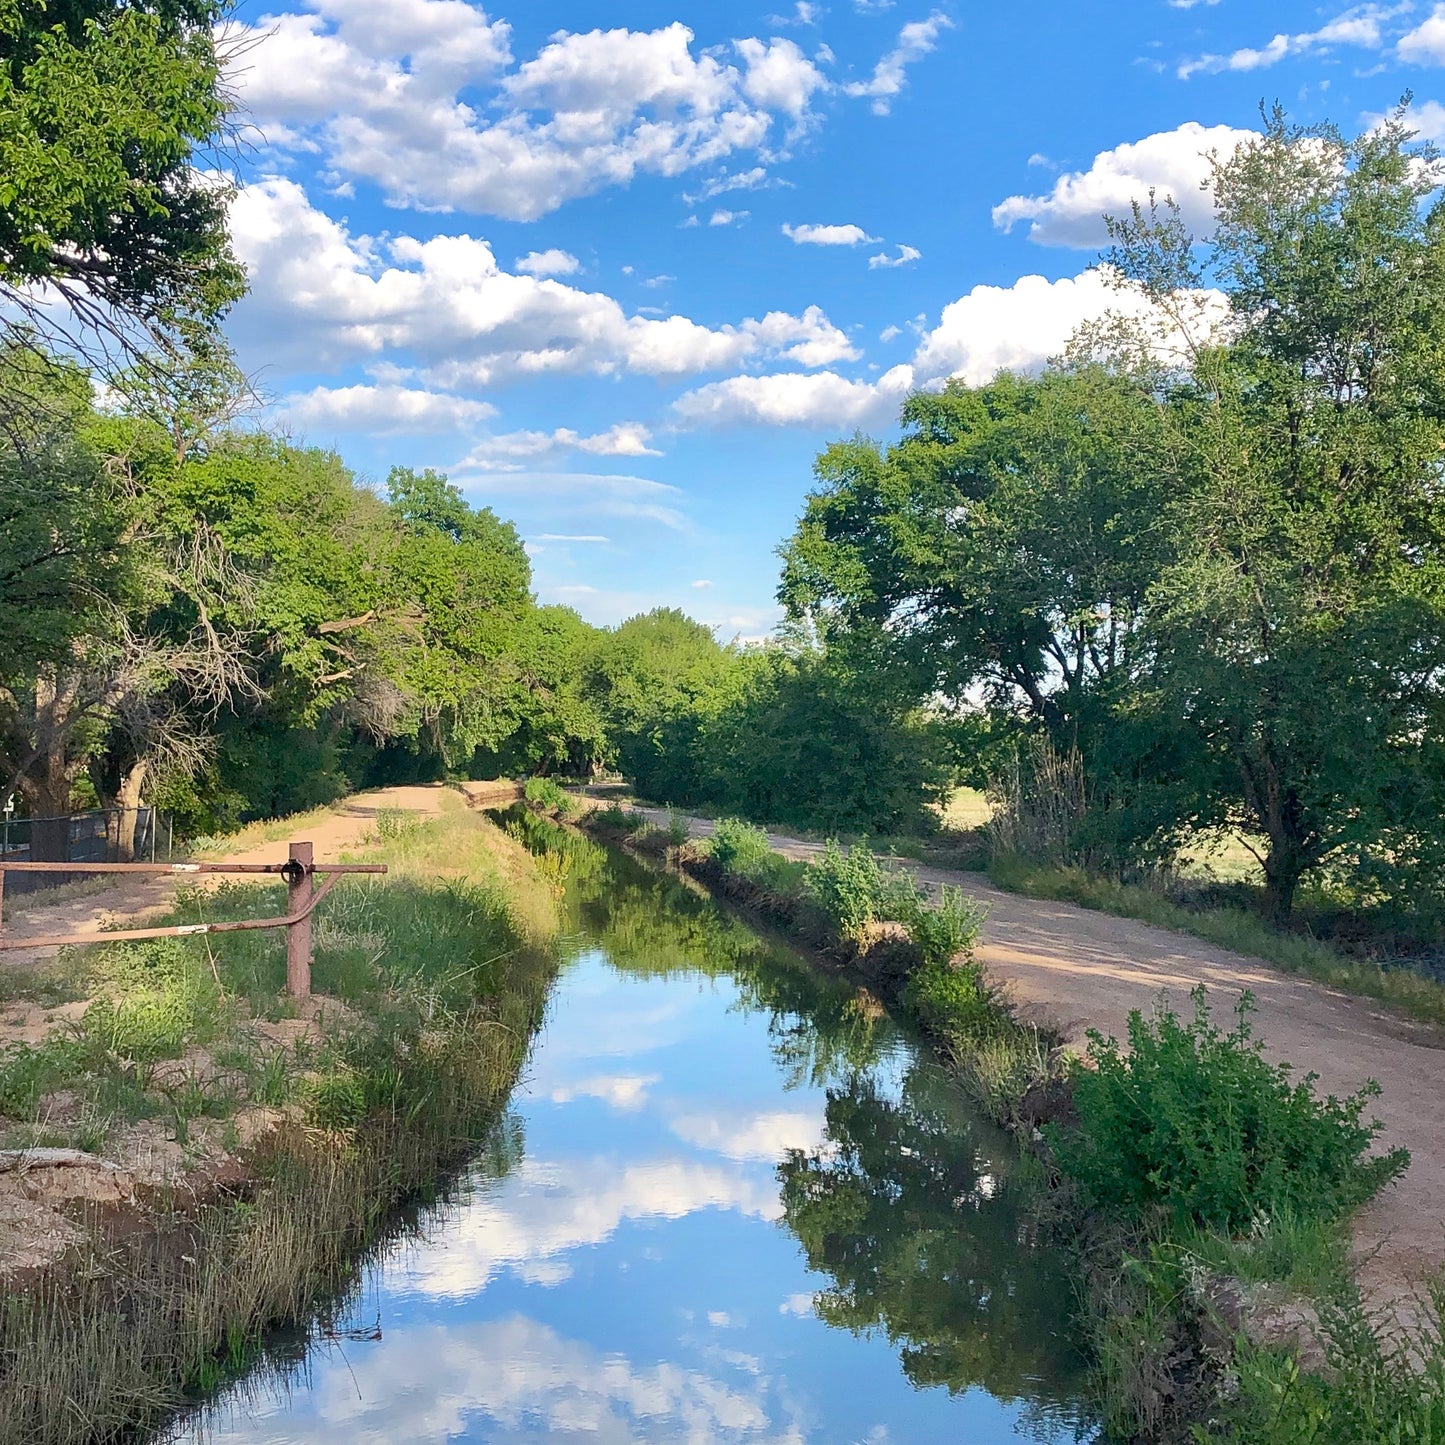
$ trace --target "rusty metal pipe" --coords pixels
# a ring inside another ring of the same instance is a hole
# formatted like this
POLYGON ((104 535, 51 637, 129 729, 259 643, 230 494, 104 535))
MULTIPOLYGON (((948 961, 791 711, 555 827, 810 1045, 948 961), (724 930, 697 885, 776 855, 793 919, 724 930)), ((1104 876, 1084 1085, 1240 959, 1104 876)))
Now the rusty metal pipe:
MULTIPOLYGON (((263 919, 220 922, 208 924, 178 925, 149 929, 127 930, 90 935, 70 935, 7 940, 0 936, 0 951, 56 946, 101 944, 117 941, 130 941, 264 929, 295 925, 307 921, 318 904, 342 878, 339 870, 311 894, 299 911, 287 915, 263 919)), ((364 870, 370 872, 385 872, 385 868, 364 870)))
MULTIPOLYGON (((136 863, 116 864, 45 862, 8 863, 0 861, 0 871, 31 872, 67 872, 97 874, 239 874, 284 875, 292 869, 292 862, 274 864, 181 863, 161 864, 136 863)), ((343 874, 386 874, 387 865, 341 865, 321 864, 312 866, 310 871, 343 874)))

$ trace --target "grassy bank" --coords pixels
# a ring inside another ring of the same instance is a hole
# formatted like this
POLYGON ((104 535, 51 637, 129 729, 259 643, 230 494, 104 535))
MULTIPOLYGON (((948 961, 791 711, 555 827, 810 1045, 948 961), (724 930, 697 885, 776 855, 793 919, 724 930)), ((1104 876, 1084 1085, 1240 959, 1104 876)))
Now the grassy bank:
MULTIPOLYGON (((0 1058, 1 1147, 85 1151, 67 1170, 72 1185, 107 1180, 62 1198, 47 1223, 65 1231, 61 1252, 36 1228, 34 1264, 11 1271, 0 1297, 0 1442, 104 1441, 159 1419, 254 1359, 267 1326, 304 1320, 347 1288, 370 1247, 404 1202, 424 1196, 485 1142, 519 1070, 552 979, 553 894, 522 848, 461 806, 435 822, 383 813, 361 856, 391 866, 385 882, 345 884, 321 909, 316 929, 315 1005, 301 1013, 280 995, 286 969, 281 935, 251 933, 85 948, 9 990, 38 1000, 82 999, 71 1019, 34 1044, 8 1046, 0 1058)), ((240 886, 179 898, 174 922, 275 913, 275 890, 240 886)))
POLYGON ((1114 1439, 1270 1445, 1368 1445, 1389 1440, 1445 1441, 1445 1362, 1436 1307, 1426 1300, 1406 1336, 1368 1314, 1352 1281, 1346 1244, 1348 1215, 1408 1163, 1401 1152, 1373 1158, 1369 1090, 1347 1100, 1323 1100, 1263 1058, 1245 1009, 1228 1029, 1211 1018, 1201 993, 1194 1018, 1133 1016, 1127 1049, 1095 1036, 1084 1064, 1056 1049, 1057 1041, 1017 1020, 971 958, 979 916, 946 895, 943 909, 922 907, 916 887, 861 851, 831 850, 815 864, 792 863, 769 850, 763 830, 725 821, 707 844, 680 843, 635 814, 610 809, 591 816, 586 825, 673 860, 699 880, 826 951, 917 1024, 994 1118, 1007 1125, 1036 1165, 1039 1222, 1077 1260, 1083 1330, 1092 1342, 1097 1400, 1114 1439))

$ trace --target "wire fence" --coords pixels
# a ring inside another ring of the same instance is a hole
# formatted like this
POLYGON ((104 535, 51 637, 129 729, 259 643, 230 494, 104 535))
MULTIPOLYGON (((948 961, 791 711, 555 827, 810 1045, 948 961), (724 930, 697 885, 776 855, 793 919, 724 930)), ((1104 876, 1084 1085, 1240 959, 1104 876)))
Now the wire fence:
MULTIPOLYGON (((173 818, 154 808, 142 808, 129 815, 118 809, 105 809, 52 818, 12 818, 0 822, 0 860, 14 864, 35 861, 89 863, 129 861, 170 862, 173 843, 173 818), (131 817, 135 819, 133 848, 127 861, 121 833, 131 817)), ((86 875, 60 872, 12 874, 8 890, 14 895, 59 886, 86 875)))

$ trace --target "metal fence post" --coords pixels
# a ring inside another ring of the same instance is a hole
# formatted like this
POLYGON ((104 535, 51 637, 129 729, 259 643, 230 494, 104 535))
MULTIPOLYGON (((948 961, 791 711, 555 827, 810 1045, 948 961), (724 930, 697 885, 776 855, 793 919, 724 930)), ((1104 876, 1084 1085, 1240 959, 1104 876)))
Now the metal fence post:
MULTIPOLYGON (((311 995, 312 921, 309 912, 305 918, 287 925, 287 990, 294 998, 305 999, 311 995)), ((289 847, 288 862, 297 866, 288 871, 288 915, 295 915, 309 902, 312 892, 313 845, 309 842, 292 842, 289 847)))

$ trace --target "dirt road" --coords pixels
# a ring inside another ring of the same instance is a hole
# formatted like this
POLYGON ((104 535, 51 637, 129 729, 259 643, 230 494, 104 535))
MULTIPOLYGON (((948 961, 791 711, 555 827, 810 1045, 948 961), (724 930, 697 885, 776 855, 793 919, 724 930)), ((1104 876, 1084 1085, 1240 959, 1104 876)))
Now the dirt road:
MULTIPOLYGON (((1426 1271, 1445 1268, 1445 1034, 1387 1011, 1368 1000, 1338 992, 1183 934, 1061 903, 1035 900, 1001 891, 980 875, 905 864, 926 886, 956 885, 989 907, 979 958, 997 979, 1006 982, 1023 1014, 1056 1023, 1070 1040, 1081 1044, 1089 1028, 1123 1039, 1130 1010, 1149 1010, 1162 993, 1181 1012, 1191 1011, 1189 991, 1204 984, 1217 1018, 1226 1023, 1239 994, 1248 989, 1256 1000, 1255 1028, 1271 1057, 1319 1075, 1321 1090, 1343 1096, 1373 1077, 1383 1088, 1376 1110, 1385 1125, 1381 1143, 1409 1147, 1413 1161, 1406 1175, 1358 1214, 1353 1231, 1363 1284, 1375 1299, 1399 1299, 1426 1271)), ((820 845, 772 832, 772 847, 789 858, 806 859, 822 851, 820 845)), ((710 834, 712 823, 694 818, 689 825, 695 837, 710 834)), ((665 826, 666 814, 649 815, 665 826)))

